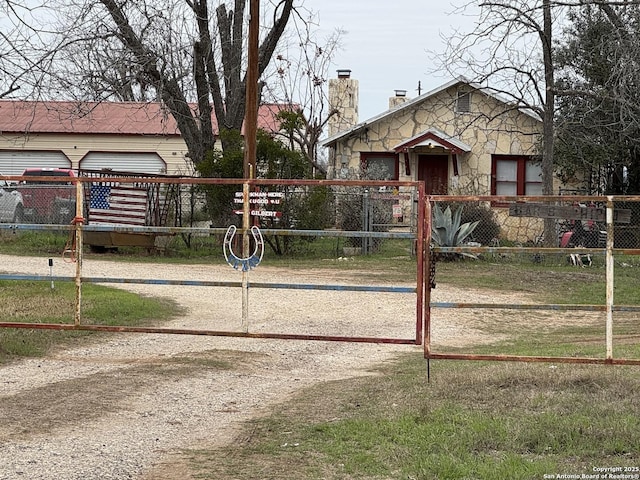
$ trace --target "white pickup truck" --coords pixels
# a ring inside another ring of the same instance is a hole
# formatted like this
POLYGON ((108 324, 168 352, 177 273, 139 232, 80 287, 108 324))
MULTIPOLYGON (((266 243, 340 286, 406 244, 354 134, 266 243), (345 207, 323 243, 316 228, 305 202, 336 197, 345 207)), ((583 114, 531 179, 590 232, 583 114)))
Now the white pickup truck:
POLYGON ((11 184, 5 180, 0 180, 0 222, 22 223, 24 219, 24 207, 23 198, 20 192, 16 190, 16 185, 11 184))

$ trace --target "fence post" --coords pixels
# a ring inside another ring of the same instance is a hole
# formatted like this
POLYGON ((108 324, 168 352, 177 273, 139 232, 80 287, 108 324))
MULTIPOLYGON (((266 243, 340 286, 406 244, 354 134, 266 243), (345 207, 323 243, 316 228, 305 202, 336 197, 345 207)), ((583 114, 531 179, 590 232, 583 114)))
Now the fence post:
MULTIPOLYGON (((370 213, 370 206, 371 204, 369 196, 369 189, 365 187, 363 194, 363 205, 362 212, 363 216, 362 223, 362 230, 367 232, 372 230, 371 225, 373 216, 370 213)), ((369 238, 365 235, 361 240, 362 255, 367 255, 369 252, 369 238)))
MULTIPOLYGON (((250 240, 249 233, 251 225, 251 220, 250 189, 250 185, 247 180, 243 185, 243 198, 244 202, 243 207, 243 245, 242 254, 243 258, 248 258, 250 249, 250 240)), ((248 275, 249 274, 248 269, 242 268, 242 329, 244 333, 248 332, 249 300, 248 275)), ((252 171, 251 166, 248 170, 252 171)))
POLYGON ((613 314, 614 292, 614 259, 613 255, 614 243, 614 212, 613 214, 614 205, 612 196, 607 196, 607 208, 606 212, 607 234, 606 259, 606 360, 613 360, 613 314))
POLYGON ((424 354, 426 359, 430 358, 431 352, 431 288, 429 280, 432 259, 430 254, 431 234, 432 210, 431 199, 422 191, 420 200, 424 205, 422 241, 419 241, 420 245, 417 246, 417 257, 422 259, 423 269, 422 287, 424 294, 424 313, 423 317, 424 327, 424 354))
POLYGON ((84 216, 83 193, 83 185, 81 181, 76 181, 76 208, 75 217, 73 222, 75 229, 74 233, 75 237, 75 255, 72 251, 72 258, 75 257, 76 266, 75 279, 76 300, 75 309, 74 322, 76 326, 80 325, 81 321, 82 282, 81 280, 82 272, 83 250, 83 225, 85 220, 84 216))

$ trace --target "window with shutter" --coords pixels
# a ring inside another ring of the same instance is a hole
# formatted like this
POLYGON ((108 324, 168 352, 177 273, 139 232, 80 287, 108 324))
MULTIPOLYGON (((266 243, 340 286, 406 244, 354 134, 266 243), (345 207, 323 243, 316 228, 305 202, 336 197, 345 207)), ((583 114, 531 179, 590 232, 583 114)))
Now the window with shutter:
POLYGON ((459 91, 456 101, 456 113, 467 113, 471 112, 471 92, 459 91))

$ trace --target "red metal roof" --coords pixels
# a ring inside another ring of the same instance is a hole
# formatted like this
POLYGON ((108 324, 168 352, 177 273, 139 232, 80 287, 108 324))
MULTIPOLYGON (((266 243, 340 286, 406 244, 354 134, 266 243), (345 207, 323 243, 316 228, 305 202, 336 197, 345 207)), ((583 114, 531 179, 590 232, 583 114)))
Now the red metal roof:
MULTIPOLYGON (((14 133, 101 134, 152 135, 180 135, 175 120, 168 110, 160 103, 110 102, 37 101, 0 100, 0 133, 14 133)), ((279 131, 279 123, 276 118, 277 112, 293 108, 283 104, 267 104, 259 106, 258 119, 258 128, 271 132, 279 131)), ((215 114, 212 119, 214 132, 219 133, 215 114)))

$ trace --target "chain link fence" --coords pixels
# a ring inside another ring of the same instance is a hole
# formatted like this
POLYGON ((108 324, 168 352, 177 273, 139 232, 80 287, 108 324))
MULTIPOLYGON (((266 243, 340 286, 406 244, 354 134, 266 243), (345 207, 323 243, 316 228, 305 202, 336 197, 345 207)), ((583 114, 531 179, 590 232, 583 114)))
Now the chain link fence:
MULTIPOLYGON (((302 255, 312 252, 332 257, 379 254, 383 253, 390 240, 395 240, 395 247, 410 255, 415 253, 414 239, 418 228, 418 187, 414 184, 347 184, 316 182, 292 182, 283 184, 274 182, 256 185, 251 189, 249 204, 252 225, 256 225, 265 231, 265 239, 270 253, 277 256, 302 255)), ((241 227, 244 220, 242 184, 214 184, 200 183, 192 185, 180 185, 175 200, 169 208, 170 214, 167 220, 175 226, 190 228, 208 227, 221 244, 224 231, 230 225, 241 227)), ((196 248, 203 243, 203 233, 199 231, 193 233, 186 231, 179 236, 186 246, 196 248)))
POLYGON ((634 250, 640 248, 640 204, 635 197, 611 197, 610 205, 613 215, 609 232, 607 222, 607 197, 576 196, 558 197, 461 197, 439 196, 432 197, 433 241, 442 258, 464 255, 472 256, 473 251, 457 252, 450 251, 459 247, 479 248, 476 253, 498 259, 541 262, 571 261, 571 251, 552 251, 546 254, 542 251, 517 255, 517 248, 528 249, 542 248, 549 249, 593 249, 592 255, 604 254, 609 234, 613 237, 613 248, 620 250, 634 250), (512 248, 507 255, 505 248, 512 248))
MULTIPOLYGON (((0 221, 7 223, 70 225, 78 215, 83 218, 89 232, 93 226, 103 230, 90 235, 85 243, 98 249, 132 246, 163 249, 172 248, 200 248, 215 239, 221 244, 221 230, 231 225, 242 226, 243 211, 242 182, 217 179, 178 178, 106 171, 79 171, 83 197, 83 208, 77 209, 76 179, 57 178, 22 181, 4 181, 0 186, 0 221), (174 228, 170 231, 125 231, 137 227, 174 228), (117 235, 107 227, 118 227, 117 235)), ((334 238, 327 255, 370 255, 384 250, 386 234, 402 232, 417 234, 419 221, 417 184, 395 182, 257 181, 252 184, 250 201, 251 223, 268 231, 266 237, 270 251, 276 256, 303 255, 316 242, 318 235, 293 233, 297 231, 325 232, 334 238)), ((607 197, 567 195, 558 197, 433 197, 434 246, 447 248, 500 247, 539 247, 605 249, 608 235, 606 217, 607 197)), ((614 249, 640 249, 640 204, 635 197, 612 197, 614 249)), ((528 256, 508 255, 511 260, 525 261, 528 256)), ((485 249, 483 254, 504 258, 508 257, 485 249)), ((551 259, 552 255, 533 255, 534 260, 551 259)), ((416 250, 408 240, 406 248, 412 253, 416 250)), ((457 252, 440 251, 440 256, 452 255, 457 252)))
MULTIPOLYGON (((226 229, 232 225, 242 228, 244 214, 243 183, 239 180, 186 178, 122 172, 81 170, 77 179, 54 177, 27 181, 10 179, 1 185, 0 204, 2 211, 0 222, 24 225, 23 230, 70 230, 74 222, 81 221, 84 225, 84 243, 95 252, 128 247, 142 247, 159 251, 201 249, 221 247, 226 229)), ((279 257, 312 253, 332 257, 381 254, 385 252, 415 254, 415 239, 419 227, 418 208, 418 184, 410 182, 356 181, 349 182, 307 181, 273 181, 260 180, 252 182, 249 201, 250 223, 264 230, 269 253, 279 257)))

